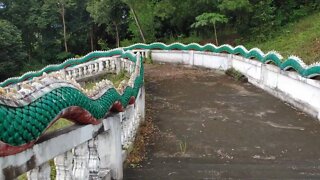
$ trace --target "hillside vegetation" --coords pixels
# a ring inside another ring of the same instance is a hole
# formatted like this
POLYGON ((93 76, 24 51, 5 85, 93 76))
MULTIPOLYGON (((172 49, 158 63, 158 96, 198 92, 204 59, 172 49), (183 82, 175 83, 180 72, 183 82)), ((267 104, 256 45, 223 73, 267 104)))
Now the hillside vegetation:
POLYGON ((267 40, 262 42, 256 41, 245 41, 241 42, 246 48, 250 48, 257 47, 264 51, 265 53, 272 50, 275 50, 281 54, 285 58, 291 55, 295 55, 301 58, 305 63, 309 64, 320 61, 320 12, 312 15, 305 17, 294 23, 291 23, 285 26, 278 31, 273 34, 272 37, 267 40))
POLYGON ((124 47, 136 43, 143 43, 162 42, 166 43, 177 42, 186 43, 197 42, 201 44, 208 43, 213 43, 217 45, 228 43, 232 45, 241 44, 260 47, 264 50, 276 49, 285 55, 296 54, 300 56, 308 62, 313 62, 317 60, 317 53, 319 44, 316 38, 319 31, 319 15, 320 5, 320 0, 209 0, 81 0, 0 0, 0 82, 10 77, 20 75, 25 72, 40 69, 48 64, 62 63, 65 59, 77 56, 82 56, 94 50, 107 50, 119 47, 124 47))

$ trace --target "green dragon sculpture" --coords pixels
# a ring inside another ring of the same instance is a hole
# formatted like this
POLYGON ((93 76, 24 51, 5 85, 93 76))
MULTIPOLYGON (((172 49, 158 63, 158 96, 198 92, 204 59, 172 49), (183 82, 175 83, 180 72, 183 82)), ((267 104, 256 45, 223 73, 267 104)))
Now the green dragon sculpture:
POLYGON ((256 48, 249 50, 242 46, 233 47, 229 45, 216 46, 212 44, 207 44, 202 46, 194 43, 186 45, 178 43, 167 45, 160 43, 154 43, 150 44, 135 44, 131 46, 107 51, 95 51, 81 58, 74 58, 66 60, 65 62, 57 65, 50 65, 37 72, 29 72, 19 77, 10 78, 0 84, 0 156, 4 156, 18 153, 32 146, 51 125, 59 118, 64 117, 81 124, 96 124, 100 123, 99 119, 104 118, 109 111, 120 111, 129 104, 132 104, 137 96, 140 88, 143 84, 144 78, 144 71, 142 59, 129 51, 140 49, 143 50, 153 50, 158 49, 162 50, 205 51, 217 53, 228 53, 242 56, 248 59, 255 59, 263 63, 272 63, 284 71, 293 69, 303 77, 308 78, 312 78, 320 75, 320 66, 318 63, 308 66, 303 63, 298 57, 292 56, 286 59, 276 52, 271 52, 264 54, 260 49, 256 48), (102 57, 111 57, 116 56, 132 61, 135 65, 135 69, 130 78, 129 83, 122 85, 122 89, 117 89, 108 81, 103 81, 99 83, 99 95, 94 97, 81 88, 74 80, 66 79, 65 75, 61 74, 61 70, 81 64, 97 60, 102 57), (18 93, 10 90, 10 87, 19 84, 27 91, 18 93), (23 83, 30 80, 32 84, 23 83))

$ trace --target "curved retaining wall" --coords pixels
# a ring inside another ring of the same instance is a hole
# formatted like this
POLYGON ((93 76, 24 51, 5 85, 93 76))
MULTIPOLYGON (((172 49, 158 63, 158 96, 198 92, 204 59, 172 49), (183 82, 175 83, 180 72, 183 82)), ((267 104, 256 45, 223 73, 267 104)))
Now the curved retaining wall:
POLYGON ((221 70, 226 70, 233 68, 246 76, 251 83, 286 101, 312 115, 320 120, 320 82, 311 78, 320 76, 320 64, 306 65, 298 58, 294 56, 285 59, 276 52, 270 52, 266 54, 256 48, 248 50, 242 46, 232 47, 228 45, 217 46, 210 44, 205 45, 193 44, 185 45, 178 43, 167 45, 159 43, 151 44, 137 44, 120 49, 93 52, 81 58, 74 58, 57 65, 50 65, 39 71, 27 73, 19 77, 10 78, 0 84, 0 179, 11 179, 28 170, 35 168, 29 173, 29 179, 37 179, 37 177, 50 177, 50 167, 47 161, 55 157, 55 162, 58 179, 80 179, 93 179, 90 177, 111 176, 115 179, 122 179, 122 160, 134 139, 140 121, 144 119, 144 95, 143 82, 144 70, 140 55, 135 56, 132 52, 139 52, 145 57, 151 55, 153 60, 158 62, 175 63, 221 70), (115 72, 125 70, 131 73, 129 81, 121 84, 117 89, 107 81, 98 82, 93 91, 83 91, 74 80, 97 76, 108 70, 115 72), (76 126, 66 131, 56 132, 57 136, 45 139, 38 140, 47 127, 63 114, 80 124, 90 124, 85 126, 76 126), (88 115, 84 116, 79 115, 79 107, 82 112, 88 115), (111 111, 118 112, 109 116, 111 111), (71 109, 64 109, 70 105, 71 109), (55 149, 57 145, 62 148, 55 149))
MULTIPOLYGON (((251 59, 236 55, 231 54, 207 52, 188 50, 151 50, 152 61, 170 63, 175 63, 221 70, 225 71, 226 70, 232 68, 240 72, 248 78, 249 82, 260 88, 264 89, 271 94, 299 108, 320 120, 320 81, 301 76, 298 71, 286 71, 272 64, 266 64, 257 60, 251 59)), ((289 68, 285 69, 289 70, 289 68)))

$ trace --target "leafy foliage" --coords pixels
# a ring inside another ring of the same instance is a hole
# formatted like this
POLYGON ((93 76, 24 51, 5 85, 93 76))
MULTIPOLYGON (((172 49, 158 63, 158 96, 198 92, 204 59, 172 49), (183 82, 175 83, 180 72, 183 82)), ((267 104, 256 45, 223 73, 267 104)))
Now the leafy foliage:
POLYGON ((218 40, 216 32, 216 23, 224 23, 228 22, 228 19, 223 15, 215 13, 204 13, 196 17, 196 22, 191 25, 191 27, 198 28, 198 27, 209 26, 213 26, 214 28, 216 43, 218 46, 218 40))
POLYGON ((3 80, 16 74, 13 74, 19 70, 23 60, 25 56, 25 53, 22 44, 21 32, 18 30, 16 26, 5 20, 0 20, 0 80, 3 80))
POLYGON ((105 24, 107 27, 108 32, 116 36, 116 44, 118 48, 120 45, 120 38, 119 29, 120 25, 124 22, 124 18, 127 13, 127 10, 123 2, 122 2, 118 0, 90 0, 88 4, 87 9, 91 16, 97 24, 102 25, 100 24, 105 24))
MULTIPOLYGON (((5 39, 6 43, 18 45, 14 50, 15 55, 10 55, 9 61, 7 57, 2 56, 0 71, 1 79, 18 74, 21 69, 25 71, 48 64, 61 62, 64 58, 74 56, 74 54, 85 54, 92 50, 113 48, 119 46, 124 46, 139 42, 150 42, 159 41, 170 42, 174 41, 187 42, 194 41, 203 43, 214 42, 211 38, 213 30, 219 29, 219 40, 224 43, 235 43, 235 39, 251 40, 260 43, 273 38, 275 33, 288 25, 316 12, 320 9, 320 0, 289 0, 285 1, 279 0, 187 0, 76 0, 0 0, 0 19, 5 21, 1 28, 9 27, 4 31, 0 32, 0 38, 5 39), (15 32, 10 37, 8 31, 15 32), (11 43, 9 39, 13 38, 11 43)), ((8 46, 4 46, 0 51, 4 54, 10 54, 14 51, 8 46)), ((314 19, 315 23, 320 19, 314 19)), ((216 44, 218 40, 215 34, 216 40, 216 44)))
POLYGON ((220 14, 214 13, 204 13, 196 17, 196 22, 190 26, 197 28, 197 27, 208 26, 212 26, 217 23, 226 23, 228 20, 225 16, 220 14))

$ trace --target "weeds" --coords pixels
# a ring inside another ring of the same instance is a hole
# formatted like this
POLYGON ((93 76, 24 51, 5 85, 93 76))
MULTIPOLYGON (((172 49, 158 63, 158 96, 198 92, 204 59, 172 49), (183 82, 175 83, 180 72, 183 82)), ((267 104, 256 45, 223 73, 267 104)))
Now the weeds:
POLYGON ((246 76, 245 76, 240 72, 234 69, 235 68, 232 68, 228 69, 225 73, 228 75, 232 77, 237 81, 243 82, 247 82, 248 81, 246 76))
POLYGON ((183 141, 181 140, 177 141, 179 142, 179 151, 182 155, 186 154, 187 148, 187 143, 186 138, 185 136, 183 141))

